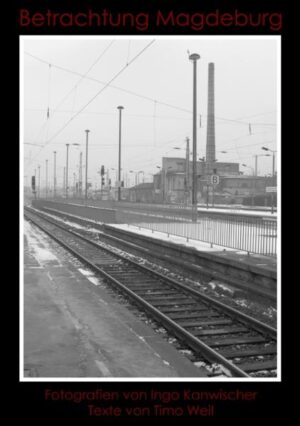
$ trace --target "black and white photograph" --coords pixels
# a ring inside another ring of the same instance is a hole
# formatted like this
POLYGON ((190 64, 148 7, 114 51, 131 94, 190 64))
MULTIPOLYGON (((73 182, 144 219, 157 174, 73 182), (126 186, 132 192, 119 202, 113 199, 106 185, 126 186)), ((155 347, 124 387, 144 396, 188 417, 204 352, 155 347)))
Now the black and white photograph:
POLYGON ((20 249, 20 381, 141 381, 228 382, 232 381, 277 382, 281 380, 281 311, 280 254, 281 172, 280 166, 281 102, 281 37, 277 36, 115 36, 20 36, 20 236, 22 243, 20 249))

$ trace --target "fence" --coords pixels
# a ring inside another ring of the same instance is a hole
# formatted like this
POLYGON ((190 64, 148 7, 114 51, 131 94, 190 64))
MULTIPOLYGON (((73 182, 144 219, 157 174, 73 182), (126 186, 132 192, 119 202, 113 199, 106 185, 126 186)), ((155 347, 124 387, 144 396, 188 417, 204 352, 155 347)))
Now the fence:
POLYGON ((102 204, 108 207, 85 207, 79 204, 56 203, 46 200, 37 200, 36 203, 42 203, 49 207, 57 208, 75 214, 81 214, 84 216, 108 223, 126 223, 140 227, 189 239, 201 241, 220 246, 227 247, 248 252, 270 256, 276 256, 277 252, 277 219, 260 216, 223 213, 209 211, 205 212, 198 212, 198 219, 196 223, 191 222, 190 214, 183 211, 180 215, 177 211, 164 210, 137 209, 130 205, 122 205, 123 208, 108 208, 109 204, 102 204))
POLYGON ((268 256, 276 256, 277 252, 277 220, 261 218, 249 218, 235 217, 231 216, 227 218, 215 218, 203 216, 195 223, 185 221, 185 222, 145 222, 134 223, 135 226, 172 235, 205 242, 216 245, 268 256))

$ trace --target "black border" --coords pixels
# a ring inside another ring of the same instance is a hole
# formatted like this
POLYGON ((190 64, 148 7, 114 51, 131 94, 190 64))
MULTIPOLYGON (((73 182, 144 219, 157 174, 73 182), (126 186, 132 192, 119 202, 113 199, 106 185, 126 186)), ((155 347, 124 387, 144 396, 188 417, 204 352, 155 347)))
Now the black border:
MULTIPOLYGON (((5 35, 2 39, 4 43, 5 67, 10 80, 9 102, 12 107, 12 126, 9 126, 9 145, 12 151, 13 169, 12 175, 16 182, 15 188, 19 187, 19 170, 17 162, 19 134, 17 125, 19 113, 19 35, 82 35, 107 35, 114 34, 116 30, 102 30, 98 28, 85 29, 71 28, 64 29, 34 28, 20 29, 18 22, 18 9, 25 8, 35 11, 49 9, 75 11, 83 8, 109 8, 112 12, 121 11, 148 11, 152 13, 157 9, 191 12, 198 11, 206 12, 217 9, 226 10, 238 9, 247 12, 275 11, 283 13, 283 29, 274 33, 263 28, 255 29, 246 27, 235 31, 217 27, 200 33, 186 29, 178 28, 171 30, 162 28, 160 32, 151 28, 145 33, 135 32, 128 29, 117 33, 124 35, 162 34, 213 35, 282 35, 282 102, 282 130, 287 128, 290 117, 288 105, 288 84, 293 92, 294 87, 288 77, 289 73, 288 67, 291 59, 290 53, 294 44, 291 34, 293 29, 291 17, 294 12, 281 0, 197 0, 118 0, 76 0, 12 0, 13 4, 5 5, 7 12, 2 13, 2 26, 5 35)), ((96 424, 129 421, 134 423, 148 420, 145 418, 112 418, 90 417, 86 415, 86 407, 65 402, 53 403, 45 400, 43 394, 45 388, 72 390, 92 390, 100 387, 107 390, 148 390, 154 387, 161 390, 181 391, 186 387, 196 390, 247 390, 259 392, 259 398, 253 403, 221 402, 217 404, 217 415, 213 418, 157 418, 157 420, 203 422, 234 420, 245 421, 262 420, 270 422, 276 420, 281 415, 289 412, 289 399, 292 391, 289 385, 285 362, 286 356, 286 346, 282 344, 282 381, 278 383, 245 382, 215 383, 163 382, 107 382, 103 383, 85 382, 68 382, 64 383, 46 382, 19 382, 19 355, 18 326, 19 305, 17 301, 19 296, 17 283, 19 279, 16 273, 12 293, 7 297, 12 298, 14 307, 14 333, 15 339, 13 347, 5 345, 6 356, 12 362, 7 372, 9 378, 7 390, 8 404, 12 404, 11 417, 20 414, 23 421, 29 420, 39 422, 56 420, 63 421, 77 420, 83 424, 90 423, 96 424), (286 396, 288 402, 283 402, 286 396)), ((9 233, 15 232, 14 241, 19 240, 17 227, 9 233)), ((21 206, 17 205, 14 210, 17 215, 21 206)), ((9 202, 16 198, 16 190, 13 195, 9 202)), ((287 310, 283 305, 283 319, 287 310)), ((285 301, 285 288, 281 299, 285 301)), ((288 136, 285 129, 283 138, 288 136)), ((283 149, 282 160, 286 156, 283 149)), ((286 199, 282 196, 282 206, 286 199)), ((9 336, 13 332, 9 329, 9 336)), ((282 331, 283 337, 285 326, 282 331)))

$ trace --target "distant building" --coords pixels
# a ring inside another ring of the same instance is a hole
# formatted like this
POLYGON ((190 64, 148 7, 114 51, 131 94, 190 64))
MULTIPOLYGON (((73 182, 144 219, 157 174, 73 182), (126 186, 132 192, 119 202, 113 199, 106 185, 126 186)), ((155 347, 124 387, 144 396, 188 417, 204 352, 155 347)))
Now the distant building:
MULTIPOLYGON (((207 163, 204 161, 197 161, 197 199, 199 203, 231 204, 231 203, 251 205, 271 205, 272 194, 267 192, 267 187, 277 186, 272 177, 256 176, 243 175, 239 170, 239 163, 214 162, 213 166, 212 173, 207 173, 207 163), (217 174, 219 177, 219 184, 213 186, 210 184, 211 174, 217 174)), ((185 159, 164 157, 162 160, 162 168, 159 173, 154 175, 153 185, 154 193, 153 201, 159 203, 191 203, 192 177, 192 162, 187 166, 185 159), (186 171, 188 167, 188 174, 186 171)), ((276 193, 273 197, 276 205, 276 193)))
MULTIPOLYGON (((277 186, 272 177, 240 175, 241 176, 224 176, 220 179, 220 183, 214 188, 214 202, 219 203, 232 203, 248 205, 271 205, 272 193, 267 192, 267 187, 277 186)), ((274 200, 274 204, 276 204, 276 194, 273 193, 274 200)))
MULTIPOLYGON (((182 158, 177 158, 163 157, 162 162, 162 170, 154 176, 155 202, 180 203, 186 203, 190 202, 191 191, 192 187, 192 164, 191 160, 188 165, 186 160, 182 158)), ((204 192, 208 177, 212 173, 209 173, 210 167, 205 161, 199 161, 196 163, 197 169, 197 176, 198 186, 197 195, 199 202, 200 202, 204 192)), ((219 175, 220 176, 239 176, 240 174, 238 163, 215 162, 211 171, 211 172, 219 175)))
MULTIPOLYGON (((215 63, 209 63, 208 68, 208 95, 207 116, 206 157, 201 160, 196 162, 197 196, 198 203, 214 203, 224 204, 229 203, 265 205, 271 205, 276 197, 276 193, 271 193, 265 188, 277 186, 273 179, 268 177, 248 176, 242 174, 239 169, 239 163, 217 161, 216 156, 215 111, 215 63), (211 175, 218 175, 219 182, 216 186, 211 184, 211 175)), ((190 204, 191 202, 193 175, 193 164, 190 160, 190 152, 189 141, 187 138, 186 158, 179 157, 163 157, 160 171, 153 176, 153 184, 141 184, 130 189, 130 200, 138 202, 173 203, 190 204)))
POLYGON ((129 200, 132 202, 153 203, 154 201, 155 196, 154 191, 154 183, 152 182, 150 183, 142 183, 130 188, 129 189, 129 200))

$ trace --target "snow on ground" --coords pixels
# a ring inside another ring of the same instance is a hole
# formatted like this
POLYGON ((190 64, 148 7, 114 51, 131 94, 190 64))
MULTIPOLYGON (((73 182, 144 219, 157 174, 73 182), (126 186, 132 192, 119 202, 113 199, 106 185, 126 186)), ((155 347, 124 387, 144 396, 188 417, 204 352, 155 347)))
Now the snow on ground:
MULTIPOLYGON (((108 225, 150 237, 162 240, 169 241, 189 247, 193 247, 199 251, 231 251, 239 254, 244 255, 250 252, 258 254, 272 256, 276 254, 276 226, 265 229, 258 227, 254 224, 244 225, 237 223, 232 223, 229 229, 227 224, 217 220, 212 220, 212 222, 203 221, 200 220, 196 223, 160 222, 151 223, 147 222, 143 222, 131 224, 108 224, 108 225), (217 244, 221 238, 223 245, 217 244)), ((68 225, 78 229, 82 229, 90 232, 101 233, 99 229, 87 227, 72 221, 67 221, 63 218, 55 216, 55 210, 51 209, 53 213, 45 213, 49 216, 68 225)), ((92 224, 102 224, 101 222, 66 213, 66 215, 79 219, 83 219, 92 224)))
POLYGON ((91 282, 96 286, 102 285, 101 284, 99 280, 94 274, 92 271, 81 268, 78 268, 78 271, 83 275, 91 282))
POLYGON ((257 216, 261 217, 262 216, 264 217, 277 219, 277 213, 271 213, 271 211, 257 210, 245 209, 231 208, 233 209, 227 208, 220 208, 208 207, 210 208, 203 207, 199 207, 197 208, 198 212, 202 212, 200 211, 206 212, 234 214, 244 216, 257 216))
POLYGON ((184 245, 184 239, 190 247, 190 243, 185 240, 189 239, 192 241, 192 246, 196 246, 197 243, 204 244, 209 247, 212 244, 219 249, 227 249, 240 250, 243 252, 248 252, 271 256, 276 255, 277 233, 276 226, 268 227, 260 226, 255 224, 231 223, 224 222, 220 220, 200 219, 197 223, 163 222, 138 222, 130 224, 130 227, 136 227, 136 229, 148 229, 150 233, 144 234, 150 236, 160 235, 160 239, 163 239, 162 235, 167 233, 167 239, 181 238, 184 245))
MULTIPOLYGON (((258 207, 254 208, 248 208, 241 205, 229 204, 219 204, 213 207, 209 206, 208 209, 205 204, 198 204, 197 208, 199 212, 200 211, 217 212, 224 213, 237 214, 241 214, 259 216, 267 216, 277 218, 277 212, 271 213, 271 208, 264 208, 260 210, 258 207)), ((81 204, 71 201, 67 203, 81 207, 88 207, 96 209, 100 209, 109 210, 115 207, 106 207, 97 204, 95 201, 94 204, 88 204, 86 205, 82 203, 81 204)), ((150 206, 159 209, 182 209, 180 208, 186 209, 186 206, 174 204, 161 204, 163 205, 155 204, 150 206)), ((127 202, 126 208, 130 208, 127 202)), ((146 208, 146 203, 142 205, 146 208)), ((87 202, 90 203, 90 201, 87 202)))
POLYGON ((24 234, 27 239, 30 252, 37 260, 40 264, 44 264, 55 261, 59 264, 59 259, 54 255, 48 241, 45 236, 39 229, 33 228, 30 222, 24 221, 24 234))
MULTIPOLYGON (((151 236, 154 236, 152 230, 161 235, 166 233, 182 240, 177 242, 186 245, 184 241, 188 238, 193 241, 200 242, 205 249, 212 248, 211 243, 215 246, 217 250, 222 250, 225 246, 227 250, 240 250, 241 254, 245 252, 249 252, 268 256, 272 256, 276 255, 277 234, 276 219, 273 226, 263 224, 250 223, 228 222, 205 217, 201 219, 201 216, 197 223, 186 222, 186 219, 180 217, 175 223, 173 216, 171 222, 137 222, 131 225, 137 227, 150 229, 151 236)), ((147 217, 159 217, 168 220, 168 216, 145 212, 126 210, 119 211, 123 213, 133 213, 147 217)), ((57 219, 78 229, 84 229, 84 226, 56 217, 57 219)), ((213 212, 230 213, 237 210, 210 208, 209 211, 213 212)), ((273 216, 270 212, 261 212, 253 211, 258 216, 264 213, 268 214, 266 218, 273 216)), ((253 213, 251 210, 245 211, 241 211, 242 215, 246 216, 253 213)), ((98 223, 97 221, 91 220, 87 220, 92 223, 98 223)), ((100 232, 97 229, 89 230, 93 232, 100 232)), ((192 242, 192 246, 200 250, 202 249, 197 247, 192 242)), ((206 211, 208 210, 200 207, 198 210, 206 211)), ((68 215, 80 218, 81 217, 67 213, 68 215)), ((55 213, 55 210, 51 209, 55 213)))
MULTIPOLYGON (((139 228, 138 226, 125 224, 108 224, 112 227, 125 230, 137 234, 142 235, 156 239, 166 241, 183 245, 187 247, 193 247, 199 251, 203 251, 207 252, 208 251, 213 252, 223 250, 225 250, 224 246, 219 246, 215 245, 211 247, 210 243, 200 241, 192 240, 186 241, 186 238, 173 235, 167 235, 166 233, 155 231, 149 230, 151 229, 139 228)), ((240 254, 248 254, 244 251, 238 251, 235 249, 227 248, 226 247, 226 251, 231 251, 240 254)))
MULTIPOLYGON (((76 222, 70 221, 68 221, 63 218, 47 212, 43 212, 43 213, 51 218, 52 218, 59 222, 63 222, 63 223, 75 228, 80 229, 87 231, 94 232, 103 233, 99 229, 88 227, 85 225, 81 225, 76 222)), ((92 223, 101 225, 103 223, 98 221, 87 218, 80 216, 75 215, 65 212, 66 215, 72 217, 74 217, 74 219, 78 219, 83 220, 87 222, 91 222, 92 223)), ((63 212, 58 210, 52 209, 48 209, 60 213, 65 213, 63 212)))

